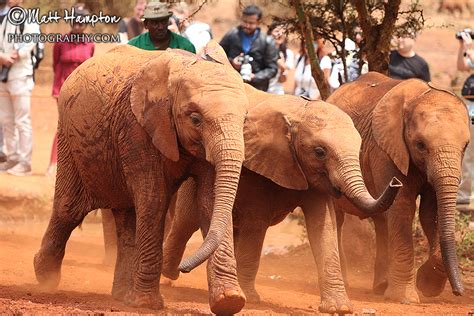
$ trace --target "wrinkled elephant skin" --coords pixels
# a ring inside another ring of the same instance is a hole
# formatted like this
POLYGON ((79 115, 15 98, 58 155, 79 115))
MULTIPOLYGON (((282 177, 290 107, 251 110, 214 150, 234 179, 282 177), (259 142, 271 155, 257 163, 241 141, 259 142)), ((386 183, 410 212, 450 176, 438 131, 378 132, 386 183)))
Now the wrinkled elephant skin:
MULTIPOLYGON (((469 140, 468 115, 464 103, 452 93, 417 79, 401 81, 392 79, 377 73, 368 73, 354 82, 342 86, 328 100, 350 115, 362 138, 362 147, 360 159, 363 176, 370 192, 374 194, 382 192, 384 184, 394 175, 402 181, 404 185, 390 209, 382 216, 374 216, 377 248, 373 290, 377 293, 384 294, 386 298, 405 303, 420 302, 415 286, 426 296, 440 295, 448 278, 454 295, 461 295, 463 289, 458 266, 454 233, 454 220, 457 193, 461 174, 461 165, 463 154, 469 140), (421 225, 428 239, 430 247, 429 258, 420 268, 415 279, 412 225, 416 208, 416 198, 421 195, 419 216, 421 225)), ((336 210, 361 215, 358 211, 342 200, 336 202, 336 210)))
MULTIPOLYGON (((275 96, 247 88, 250 106, 244 128, 246 158, 241 177, 233 213, 234 217, 235 252, 238 280, 249 302, 258 302, 260 298, 255 288, 255 279, 258 268, 263 242, 267 228, 278 223, 298 206, 302 207, 305 216, 308 234, 318 270, 321 299, 320 311, 330 313, 352 313, 352 307, 345 290, 340 268, 336 232, 336 221, 332 207, 331 195, 346 194, 354 202, 368 207, 369 212, 383 212, 390 205, 399 189, 397 184, 378 200, 373 200, 364 188, 358 160, 360 137, 348 116, 333 105, 320 101, 310 101, 292 96, 275 96)), ((170 231, 165 243, 164 275, 173 279, 178 278, 177 266, 183 254, 186 242, 200 226, 205 236, 209 226, 209 219, 212 214, 212 192, 196 189, 205 187, 202 182, 211 181, 202 178, 200 169, 196 168, 193 172, 196 179, 185 182, 178 192, 176 211, 170 231)), ((208 274, 211 308, 214 313, 229 312, 213 305, 215 289, 236 282, 232 245, 223 251, 215 253, 209 260, 208 274)))
POLYGON ((164 219, 172 196, 183 180, 187 178, 193 163, 207 163, 215 176, 215 193, 213 216, 208 236, 196 253, 183 263, 182 268, 188 271, 204 261, 217 249, 232 221, 232 211, 243 159, 243 123, 248 105, 243 83, 238 73, 229 70, 227 58, 221 63, 222 48, 211 41, 208 61, 180 50, 144 51, 125 44, 104 54, 90 59, 77 68, 64 83, 59 99, 58 150, 59 157, 53 211, 50 222, 34 261, 35 273, 40 284, 55 288, 59 282, 61 266, 67 241, 73 229, 79 225, 87 213, 98 208, 112 208, 118 232, 118 248, 116 269, 112 293, 115 298, 124 300, 128 305, 160 309, 164 306, 159 291, 159 279, 161 272, 164 219))

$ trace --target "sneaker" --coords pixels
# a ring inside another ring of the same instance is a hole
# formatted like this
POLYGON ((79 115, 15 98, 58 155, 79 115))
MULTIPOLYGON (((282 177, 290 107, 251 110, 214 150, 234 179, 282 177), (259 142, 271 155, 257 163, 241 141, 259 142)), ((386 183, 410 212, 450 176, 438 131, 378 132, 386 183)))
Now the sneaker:
POLYGON ((23 162, 20 162, 13 167, 7 170, 7 173, 12 175, 19 176, 27 176, 32 174, 31 170, 31 166, 27 163, 23 162))
POLYGON ((7 170, 17 165, 18 163, 18 161, 7 160, 7 161, 0 163, 0 173, 4 173, 8 171, 7 170))
POLYGON ((7 157, 6 154, 1 151, 0 152, 0 163, 6 162, 7 161, 7 157))

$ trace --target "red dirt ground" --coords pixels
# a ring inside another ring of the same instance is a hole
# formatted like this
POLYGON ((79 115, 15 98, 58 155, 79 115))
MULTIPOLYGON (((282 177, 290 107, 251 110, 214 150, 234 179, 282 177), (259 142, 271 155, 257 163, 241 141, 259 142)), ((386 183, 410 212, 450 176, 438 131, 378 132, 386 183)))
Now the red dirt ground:
MULTIPOLYGON (((33 176, 24 178, 0 175, 0 314, 107 314, 111 313, 128 314, 149 314, 157 311, 145 309, 134 309, 112 299, 110 293, 114 267, 103 264, 103 239, 99 216, 90 214, 81 228, 74 231, 68 244, 63 265, 61 283, 57 292, 44 292, 37 286, 32 263, 34 254, 38 249, 49 218, 53 188, 53 180, 44 176, 49 159, 49 152, 56 125, 57 115, 55 102, 50 96, 51 87, 49 83, 35 87, 32 109, 34 132, 33 176)), ((257 279, 257 288, 263 300, 262 304, 247 304, 241 314, 315 314, 320 300, 315 266, 310 250, 304 246, 294 247, 300 244, 301 228, 293 221, 287 221, 270 229, 265 242, 264 253, 257 279), (288 247, 292 248, 291 253, 285 253, 288 247)), ((447 287, 441 296, 436 298, 421 298, 422 304, 403 305, 387 301, 371 292, 373 256, 373 237, 364 223, 361 229, 366 231, 361 240, 352 235, 346 238, 346 249, 351 249, 349 288, 348 293, 354 306, 355 314, 363 315, 375 309, 377 315, 390 314, 466 315, 474 310, 474 267, 466 267, 463 273, 466 289, 464 296, 455 298, 447 287)), ((470 24, 473 20, 451 19, 452 25, 446 29, 434 28, 425 31, 418 40, 417 51, 428 60, 431 67, 434 81, 448 87, 452 80, 463 75, 456 72, 455 67, 457 44, 454 38, 454 31, 470 24)), ((209 314, 205 268, 201 266, 191 273, 180 277, 173 285, 162 285, 162 293, 165 299, 166 309, 158 313, 175 314, 209 314)), ((191 241, 188 252, 196 248, 201 239, 196 234, 191 241)), ((447 21, 445 16, 430 18, 429 23, 439 23, 447 21)), ((228 26, 230 18, 220 18, 228 26)), ((97 52, 105 51, 105 47, 99 45, 97 52)), ((218 20, 204 19, 216 25, 218 20)), ((421 264, 421 258, 417 258, 417 264, 421 264)))

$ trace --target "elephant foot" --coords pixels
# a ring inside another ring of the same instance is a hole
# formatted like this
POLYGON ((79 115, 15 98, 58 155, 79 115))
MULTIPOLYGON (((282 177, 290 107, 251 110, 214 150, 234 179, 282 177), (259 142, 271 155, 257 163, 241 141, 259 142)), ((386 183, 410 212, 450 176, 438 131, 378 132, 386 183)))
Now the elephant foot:
POLYGON ((402 286, 396 287, 389 284, 384 294, 384 296, 386 299, 402 303, 403 304, 420 303, 420 300, 418 294, 413 286, 402 286))
POLYGON ((163 299, 159 293, 155 292, 150 293, 146 293, 135 290, 130 290, 126 295, 124 299, 125 304, 133 307, 148 308, 152 309, 159 310, 164 308, 164 303, 163 299))
POLYGON ((169 278, 165 276, 162 276, 160 279, 160 284, 165 285, 172 287, 174 286, 175 282, 174 280, 169 278))
POLYGON ((51 256, 47 256, 40 252, 35 255, 34 260, 34 264, 35 274, 38 281, 41 287, 47 290, 53 290, 57 288, 59 284, 61 277, 61 261, 58 262, 58 260, 51 256))
POLYGON ((254 286, 248 287, 242 286, 242 289, 245 294, 246 300, 247 302, 252 303, 259 303, 261 300, 260 296, 256 290, 254 286))
POLYGON ((416 284, 417 288, 420 290, 425 297, 432 297, 440 295, 444 289, 447 279, 446 273, 435 266, 429 258, 417 271, 416 284))
POLYGON ((319 312, 323 313, 336 314, 349 314, 353 313, 353 309, 352 304, 344 291, 343 296, 339 293, 333 296, 329 294, 330 295, 325 295, 321 297, 321 302, 319 308, 319 312))
POLYGON ((177 268, 172 268, 168 265, 166 264, 166 260, 163 264, 161 274, 165 277, 171 280, 177 280, 179 276, 180 272, 177 268))
POLYGON ((118 301, 124 301, 128 289, 124 287, 120 287, 113 285, 112 292, 111 294, 114 299, 118 301))
POLYGON ((241 287, 226 287, 222 286, 210 291, 210 295, 209 300, 210 304, 210 308, 212 312, 218 315, 229 315, 237 313, 241 311, 244 306, 246 301, 246 297, 240 288, 241 287))
POLYGON ((374 280, 373 286, 373 290, 374 294, 379 295, 383 295, 385 292, 388 286, 388 281, 385 279, 377 281, 374 280))

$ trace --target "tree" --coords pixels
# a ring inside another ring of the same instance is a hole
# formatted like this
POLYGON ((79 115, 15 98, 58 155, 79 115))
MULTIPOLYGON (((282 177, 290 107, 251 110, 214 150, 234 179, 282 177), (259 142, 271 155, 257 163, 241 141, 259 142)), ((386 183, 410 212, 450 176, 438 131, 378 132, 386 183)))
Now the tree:
MULTIPOLYGON (((362 55, 367 60, 370 70, 387 74, 391 40, 394 35, 413 34, 421 30, 424 24, 424 17, 417 0, 413 0, 406 11, 400 11, 401 0, 340 0, 312 1, 290 0, 289 5, 293 6, 295 11, 295 17, 284 18, 280 17, 273 18, 287 25, 291 31, 299 33, 305 41, 311 61, 312 72, 323 100, 329 95, 329 88, 320 72, 317 56, 311 53, 314 33, 328 41, 335 47, 336 55, 343 62, 344 76, 347 82, 346 52, 344 48, 345 38, 354 38, 354 31, 357 25, 362 29, 365 39, 360 48, 358 55, 362 62, 362 55), (313 32, 308 31, 308 22, 313 32), (313 71, 314 67, 319 69, 313 71)), ((280 5, 286 5, 281 0, 280 5)))

